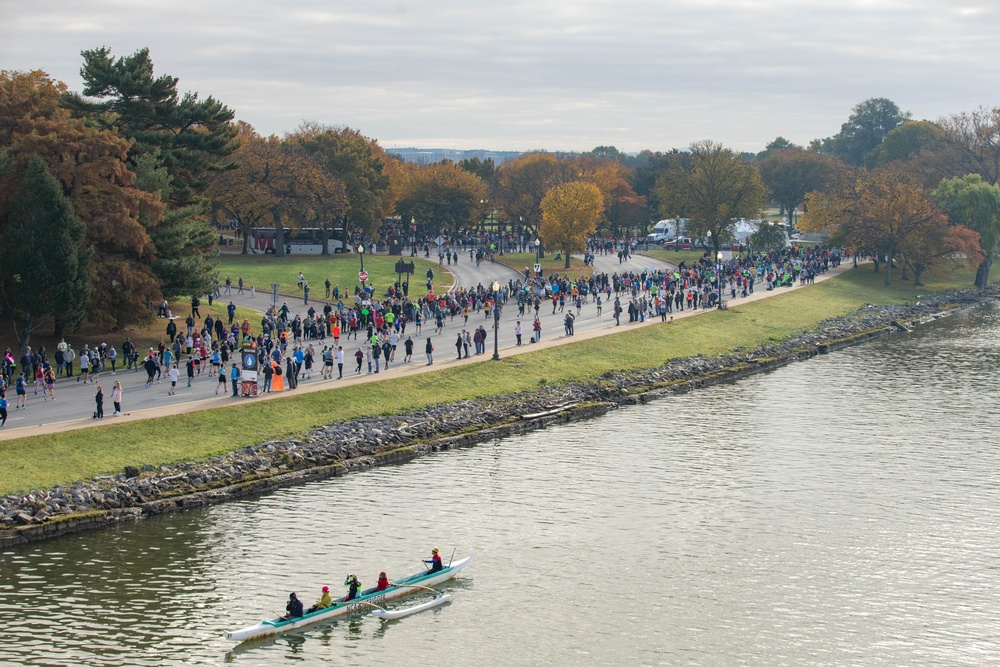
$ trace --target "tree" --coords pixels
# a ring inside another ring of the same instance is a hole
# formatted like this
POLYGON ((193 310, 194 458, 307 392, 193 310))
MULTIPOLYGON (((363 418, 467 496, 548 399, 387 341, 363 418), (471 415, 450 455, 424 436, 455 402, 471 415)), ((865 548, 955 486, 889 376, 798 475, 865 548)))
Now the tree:
POLYGON ((604 201, 599 188, 591 182, 577 181, 554 187, 546 194, 541 203, 543 215, 539 235, 548 247, 562 250, 565 256, 565 268, 570 269, 570 254, 583 251, 586 247, 587 240, 594 232, 604 206, 604 201))
MULTIPOLYGON (((152 267, 158 259, 150 234, 160 225, 164 206, 156 196, 137 187, 137 179, 127 160, 129 141, 82 119, 74 118, 58 104, 66 87, 38 71, 28 73, 0 72, 0 148, 5 148, 14 163, 10 178, 0 184, 0 210, 9 204, 9 196, 16 191, 31 158, 40 157, 62 187, 63 193, 86 228, 85 246, 94 248, 95 253, 90 268, 91 292, 87 309, 89 321, 119 328, 151 318, 150 304, 160 299, 162 293, 152 267)), ((65 324, 57 315, 55 322, 55 337, 61 336, 65 324)))
POLYGON ((980 174, 970 174, 963 177, 943 180, 934 193, 940 206, 946 211, 951 222, 956 225, 961 225, 978 233, 982 260, 978 265, 975 283, 978 287, 986 287, 989 283, 989 276, 1000 239, 1000 186, 984 182, 980 174))
POLYGON ((759 218, 767 197, 767 190, 763 183, 758 169, 744 161, 741 155, 714 142, 704 141, 693 145, 689 164, 686 168, 679 163, 659 180, 657 190, 661 200, 661 212, 665 215, 680 215, 690 219, 688 229, 695 237, 710 237, 715 256, 722 244, 732 239, 736 222, 741 218, 759 218))
POLYGON ((784 230, 778 224, 773 224, 767 221, 763 221, 748 239, 750 247, 757 250, 766 250, 778 248, 783 248, 786 244, 788 237, 784 230))
POLYGON ((476 225, 481 211, 481 202, 486 194, 486 187, 479 178, 455 165, 438 163, 423 167, 414 167, 395 207, 404 220, 415 219, 420 223, 430 223, 438 228, 456 230, 462 227, 476 225))
POLYGON ((231 158, 237 168, 224 170, 213 182, 209 192, 221 218, 236 223, 243 239, 242 254, 248 254, 251 235, 256 228, 263 226, 270 220, 272 200, 270 191, 262 184, 264 165, 264 141, 248 124, 240 122, 241 146, 231 158))
POLYGON ((802 148, 781 136, 779 136, 766 145, 765 149, 756 155, 756 160, 762 160, 774 153, 779 151, 794 150, 802 150, 802 148))
POLYGON ((274 135, 258 142, 253 157, 255 161, 249 185, 260 188, 266 198, 275 230, 275 256, 283 256, 285 249, 284 229, 286 224, 293 228, 301 228, 321 217, 343 213, 346 196, 343 183, 334 178, 303 150, 292 143, 283 142, 274 135))
POLYGON ((625 178, 619 178, 617 183, 611 190, 605 202, 605 215, 608 230, 616 236, 620 236, 620 229, 641 225, 645 230, 647 218, 646 198, 636 194, 632 187, 625 178))
MULTIPOLYGON (((676 168, 686 168, 690 161, 691 153, 681 152, 675 149, 666 153, 643 151, 638 156, 639 164, 631 176, 630 180, 637 195, 645 197, 649 217, 660 215, 663 209, 657 189, 657 184, 664 175, 676 168)), ((676 217, 676 211, 667 212, 665 217, 676 217)))
POLYGON ((979 233, 961 225, 949 226, 937 220, 916 233, 907 235, 900 244, 899 251, 905 263, 913 272, 913 281, 915 286, 923 285, 921 279, 925 271, 932 273, 937 273, 946 258, 957 264, 963 263, 969 266, 980 266, 983 258, 980 242, 979 233))
POLYGON ((887 167, 871 171, 859 170, 836 185, 821 192, 811 193, 807 198, 809 209, 803 221, 803 227, 815 231, 825 231, 843 236, 855 248, 866 249, 884 257, 886 268, 885 285, 892 285, 892 267, 897 255, 909 252, 919 255, 923 271, 935 257, 931 254, 917 249, 934 245, 947 221, 946 217, 915 176, 898 167, 887 167))
POLYGON ((797 208, 804 203, 806 194, 812 191, 822 189, 837 176, 842 169, 842 163, 830 156, 798 149, 784 149, 773 151, 758 163, 764 184, 770 189, 772 200, 778 203, 786 213, 789 225, 794 225, 794 215, 797 208))
POLYGON ((237 148, 237 130, 233 122, 234 112, 213 97, 202 99, 195 93, 177 94, 177 78, 166 75, 156 77, 148 49, 144 48, 127 57, 114 58, 107 47, 82 51, 84 62, 80 73, 84 83, 83 95, 65 94, 62 102, 75 114, 130 140, 127 164, 136 171, 142 159, 152 160, 169 175, 168 188, 160 191, 160 196, 172 214, 164 217, 158 230, 150 235, 158 260, 151 265, 165 294, 174 296, 208 289, 214 254, 214 234, 207 224, 209 208, 206 191, 214 175, 224 167, 224 159, 237 148))
POLYGON ((527 153, 513 160, 507 161, 498 167, 492 199, 497 202, 497 207, 511 221, 518 220, 527 227, 537 230, 541 214, 540 205, 548 190, 565 181, 563 171, 556 157, 547 153, 527 153))
POLYGON ((882 143, 869 153, 865 159, 865 166, 870 169, 887 165, 893 162, 902 162, 906 163, 919 157, 923 154, 940 152, 944 147, 946 137, 945 133, 939 125, 929 121, 911 121, 904 123, 888 133, 882 143))
POLYGON ((460 168, 479 177, 487 186, 491 185, 495 177, 496 171, 496 166, 493 159, 490 156, 482 160, 475 156, 471 158, 461 160, 458 164, 460 168))
POLYGON ((92 251, 84 246, 86 227, 75 214, 59 183, 49 172, 43 160, 33 156, 29 161, 18 195, 2 221, 5 230, 0 260, 4 270, 0 274, 0 290, 5 312, 14 321, 15 335, 23 350, 29 344, 32 333, 51 319, 59 319, 68 328, 76 328, 84 319, 91 288, 88 272, 88 265, 92 251))
MULTIPOLYGON (((346 191, 347 204, 344 217, 345 226, 362 229, 364 233, 371 233, 381 223, 383 211, 382 200, 389 187, 390 182, 382 156, 375 151, 377 143, 351 128, 333 128, 312 123, 304 123, 295 134, 286 137, 286 141, 297 145, 314 158, 319 165, 332 177, 342 182, 346 191)), ((329 228, 335 220, 341 219, 341 215, 330 215, 319 221, 319 227, 329 228)))
POLYGON ((947 158, 948 171, 950 175, 957 176, 972 173, 979 174, 986 183, 992 185, 1000 184, 1000 108, 996 107, 989 109, 982 107, 973 112, 958 114, 941 120, 940 124, 944 131, 947 144, 951 151, 947 158))
POLYGON ((598 146, 583 155, 585 155, 600 160, 622 161, 624 155, 614 146, 603 146, 598 146))
POLYGON ((910 112, 902 112, 896 104, 887 98, 871 98, 853 107, 852 112, 846 123, 842 125, 840 132, 832 138, 833 153, 849 164, 857 166, 863 165, 867 155, 882 143, 886 135, 911 117, 910 112))

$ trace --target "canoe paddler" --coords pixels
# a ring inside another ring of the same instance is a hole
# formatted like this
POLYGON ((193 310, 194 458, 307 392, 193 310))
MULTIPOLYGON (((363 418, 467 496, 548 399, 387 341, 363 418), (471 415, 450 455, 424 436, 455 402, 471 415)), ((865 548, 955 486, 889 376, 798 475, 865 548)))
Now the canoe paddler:
POLYGON ((351 574, 345 580, 344 585, 349 587, 349 591, 347 596, 345 596, 344 601, 349 601, 355 599, 360 588, 361 584, 355 575, 351 574))
POLYGON ((328 586, 323 586, 320 597, 313 606, 309 608, 306 612, 308 614, 312 613, 318 610, 330 607, 333 603, 332 597, 328 586))
POLYGON ((429 572, 437 572, 443 570, 443 565, 439 551, 437 548, 432 548, 431 557, 432 558, 422 561, 430 565, 429 572))
POLYGON ((297 597, 296 593, 292 592, 289 596, 289 600, 286 606, 286 615, 280 618, 284 620, 289 620, 295 618, 301 618, 303 615, 303 604, 297 597))
POLYGON ((386 590, 390 586, 389 581, 387 577, 386 572, 382 571, 384 572, 380 572, 376 588, 377 591, 382 591, 386 590))

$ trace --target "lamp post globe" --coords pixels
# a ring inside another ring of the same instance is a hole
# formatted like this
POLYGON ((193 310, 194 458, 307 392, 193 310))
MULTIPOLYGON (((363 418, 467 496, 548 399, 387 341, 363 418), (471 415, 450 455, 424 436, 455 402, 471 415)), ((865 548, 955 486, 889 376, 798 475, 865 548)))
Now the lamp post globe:
POLYGON ((498 337, 500 318, 500 311, 499 300, 500 286, 498 282, 494 281, 491 287, 493 294, 493 299, 494 309, 493 313, 494 321, 494 353, 492 359, 494 361, 499 361, 500 359, 498 348, 498 337))

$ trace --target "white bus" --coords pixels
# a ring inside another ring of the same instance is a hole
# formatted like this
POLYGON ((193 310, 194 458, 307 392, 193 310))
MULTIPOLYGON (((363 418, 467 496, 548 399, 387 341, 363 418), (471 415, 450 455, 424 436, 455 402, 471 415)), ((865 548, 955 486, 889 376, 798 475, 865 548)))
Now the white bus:
MULTIPOLYGON (((328 252, 332 254, 349 252, 351 248, 344 228, 337 228, 326 230, 319 228, 302 228, 294 232, 288 228, 284 228, 285 250, 287 254, 322 254, 322 243, 323 235, 327 234, 327 244, 328 252)), ((272 255, 275 251, 274 246, 275 228, 256 228, 253 233, 253 242, 252 247, 255 252, 261 252, 272 255)))

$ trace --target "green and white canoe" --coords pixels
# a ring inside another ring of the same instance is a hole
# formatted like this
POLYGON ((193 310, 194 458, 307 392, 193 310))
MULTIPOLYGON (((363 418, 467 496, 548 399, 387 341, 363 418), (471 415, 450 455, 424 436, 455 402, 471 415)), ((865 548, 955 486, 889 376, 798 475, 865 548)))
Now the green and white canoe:
POLYGON ((437 572, 432 573, 425 571, 414 574, 393 582, 386 590, 378 591, 373 588, 364 590, 354 600, 346 601, 342 598, 335 600, 333 606, 307 614, 301 618, 286 621, 279 618, 273 618, 239 630, 224 632, 224 638, 232 641, 241 642, 283 633, 342 616, 363 614, 383 606, 386 601, 421 591, 424 587, 430 587, 444 582, 454 577, 472 562, 471 554, 464 559, 457 561, 437 572))

